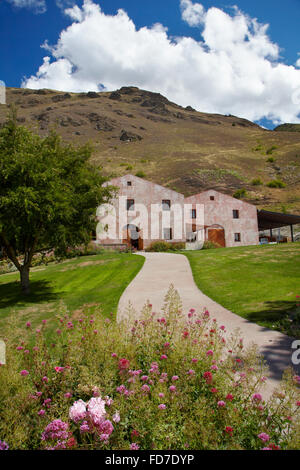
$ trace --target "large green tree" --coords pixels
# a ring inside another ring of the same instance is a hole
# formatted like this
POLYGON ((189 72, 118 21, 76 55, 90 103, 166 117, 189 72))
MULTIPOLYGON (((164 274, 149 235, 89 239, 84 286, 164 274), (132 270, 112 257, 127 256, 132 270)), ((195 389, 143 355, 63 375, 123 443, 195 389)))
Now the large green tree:
POLYGON ((102 186, 105 181, 100 169, 89 163, 91 148, 88 144, 77 148, 70 144, 63 143, 58 135, 54 132, 43 138, 23 126, 17 126, 16 113, 12 111, 10 117, 0 131, 0 244, 9 258, 19 270, 22 290, 26 294, 30 292, 29 273, 33 255, 43 249, 54 250, 62 255, 68 248, 89 243, 92 231, 96 228, 96 207, 110 200, 113 190, 112 186, 102 186))

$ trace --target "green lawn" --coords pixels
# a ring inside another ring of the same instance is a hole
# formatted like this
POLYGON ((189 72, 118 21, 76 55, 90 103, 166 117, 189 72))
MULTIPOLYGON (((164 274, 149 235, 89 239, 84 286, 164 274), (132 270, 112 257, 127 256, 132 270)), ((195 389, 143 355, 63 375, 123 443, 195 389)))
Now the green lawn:
POLYGON ((295 310, 296 304, 296 295, 300 295, 300 243, 217 249, 212 249, 185 253, 190 262, 196 284, 204 293, 223 306, 237 314, 261 325, 278 329, 278 323, 287 313, 295 310))
POLYGON ((44 267, 33 268, 30 275, 31 283, 31 294, 27 297, 21 294, 18 273, 0 275, 0 332, 6 319, 16 312, 20 323, 31 321, 34 326, 39 325, 42 319, 52 319, 58 312, 58 305, 62 300, 71 311, 78 309, 84 304, 100 304, 104 314, 115 313, 120 296, 130 282, 140 270, 146 258, 136 255, 121 253, 109 252, 97 255, 82 257, 44 267))

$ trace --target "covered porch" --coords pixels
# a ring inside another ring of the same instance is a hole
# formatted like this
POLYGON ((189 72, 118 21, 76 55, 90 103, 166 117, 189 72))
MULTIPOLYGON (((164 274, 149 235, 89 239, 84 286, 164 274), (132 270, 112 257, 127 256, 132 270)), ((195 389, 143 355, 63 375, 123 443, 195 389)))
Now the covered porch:
POLYGON ((279 229, 283 227, 290 227, 290 238, 293 243, 295 241, 294 230, 294 225, 300 224, 300 216, 292 214, 280 213, 262 210, 257 210, 258 218, 258 227, 259 231, 264 231, 268 230, 270 234, 263 237, 260 236, 260 240, 264 238, 268 240, 264 243, 275 242, 287 242, 288 238, 281 235, 277 236, 274 232, 275 229, 279 229))

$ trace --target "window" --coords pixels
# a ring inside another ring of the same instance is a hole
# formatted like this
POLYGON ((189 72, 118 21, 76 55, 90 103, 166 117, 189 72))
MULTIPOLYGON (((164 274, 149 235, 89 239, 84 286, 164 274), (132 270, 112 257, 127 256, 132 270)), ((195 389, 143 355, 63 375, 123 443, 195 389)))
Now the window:
POLYGON ((134 202, 136 202, 132 199, 127 199, 127 211, 133 211, 134 209, 134 202))
POLYGON ((163 210, 168 211, 170 210, 171 205, 171 201, 169 200, 162 200, 162 206, 163 210))
POLYGON ((196 209, 192 209, 191 212, 191 217, 192 219, 196 219, 196 209))
POLYGON ((234 241, 236 242, 240 242, 241 240, 241 234, 239 233, 235 233, 234 236, 234 241))
POLYGON ((211 201, 215 200, 215 197, 214 196, 210 196, 210 200, 213 200, 211 201))
POLYGON ((97 237, 96 230, 92 230, 91 236, 92 240, 95 240, 93 241, 97 240, 97 237))
POLYGON ((172 229, 170 228, 164 228, 163 232, 164 238, 164 240, 172 240, 172 229))
POLYGON ((239 210, 233 210, 233 218, 235 219, 239 219, 239 210))
POLYGON ((131 186, 130 187, 132 186, 132 182, 131 181, 127 181, 127 186, 131 186))

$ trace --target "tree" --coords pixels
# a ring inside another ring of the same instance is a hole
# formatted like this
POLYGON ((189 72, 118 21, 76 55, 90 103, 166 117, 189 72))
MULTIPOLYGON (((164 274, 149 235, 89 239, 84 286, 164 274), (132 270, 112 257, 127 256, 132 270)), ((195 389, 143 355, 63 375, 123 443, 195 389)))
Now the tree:
POLYGON ((22 291, 26 294, 30 292, 29 275, 32 258, 35 253, 44 249, 54 250, 58 254, 65 253, 68 248, 88 243, 92 232, 96 225, 96 209, 98 205, 109 201, 113 193, 113 186, 102 186, 106 180, 101 173, 101 169, 89 164, 92 149, 88 144, 77 148, 70 144, 63 143, 61 139, 54 131, 42 138, 23 126, 17 126, 16 111, 11 111, 11 115, 0 132, 0 244, 4 249, 9 259, 13 262, 20 273, 22 291))

